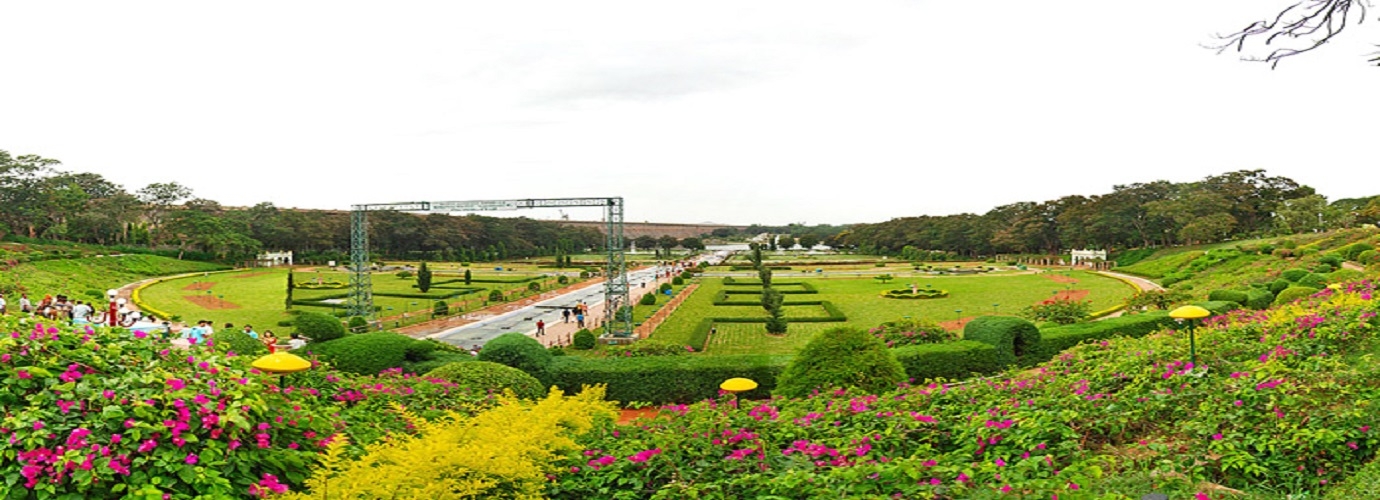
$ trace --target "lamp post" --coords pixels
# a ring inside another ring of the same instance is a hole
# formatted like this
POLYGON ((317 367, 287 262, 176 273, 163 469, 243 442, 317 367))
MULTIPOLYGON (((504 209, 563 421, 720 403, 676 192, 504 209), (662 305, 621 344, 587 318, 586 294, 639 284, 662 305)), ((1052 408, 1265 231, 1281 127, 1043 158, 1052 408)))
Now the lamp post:
POLYGON ((728 379, 721 384, 720 388, 724 391, 735 395, 739 393, 749 391, 758 387, 758 384, 754 380, 738 377, 740 378, 732 378, 728 379))
MULTIPOLYGON (((288 374, 303 371, 311 368, 311 363, 300 357, 285 351, 280 351, 256 359, 252 364, 253 367, 267 373, 274 375, 284 376, 288 374)), ((281 378, 279 385, 282 385, 281 378)))
POLYGON ((1190 338, 1190 348, 1191 362, 1195 368, 1198 366, 1196 359, 1196 345, 1195 332, 1196 320, 1210 316, 1212 314, 1207 309, 1197 306, 1190 305, 1178 308, 1170 313, 1170 317, 1179 320, 1184 320, 1188 322, 1188 327, 1190 338))
POLYGON ((962 309, 957 309, 955 310, 956 316, 956 321, 961 321, 961 317, 962 309))
POLYGON ((993 303, 992 305, 994 309, 994 315, 998 315, 999 314, 998 311, 999 304, 997 303, 993 303))

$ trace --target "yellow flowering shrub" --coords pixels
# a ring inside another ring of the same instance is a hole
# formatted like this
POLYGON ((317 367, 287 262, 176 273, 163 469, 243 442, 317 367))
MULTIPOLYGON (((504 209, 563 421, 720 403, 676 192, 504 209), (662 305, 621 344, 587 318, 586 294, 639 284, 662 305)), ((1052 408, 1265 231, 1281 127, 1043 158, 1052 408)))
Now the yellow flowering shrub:
POLYGON ((546 474, 556 472, 554 464, 564 452, 578 448, 574 439, 593 428, 596 418, 614 418, 613 406, 604 400, 604 386, 589 387, 579 395, 567 397, 554 388, 545 399, 524 402, 509 394, 502 397, 498 406, 471 417, 453 414, 436 422, 418 418, 399 406, 393 409, 402 413, 416 428, 415 434, 394 435, 366 448, 363 457, 349 461, 344 455, 345 445, 343 437, 337 436, 321 465, 314 469, 305 492, 295 492, 274 498, 287 499, 389 499, 541 498, 547 481, 546 474))

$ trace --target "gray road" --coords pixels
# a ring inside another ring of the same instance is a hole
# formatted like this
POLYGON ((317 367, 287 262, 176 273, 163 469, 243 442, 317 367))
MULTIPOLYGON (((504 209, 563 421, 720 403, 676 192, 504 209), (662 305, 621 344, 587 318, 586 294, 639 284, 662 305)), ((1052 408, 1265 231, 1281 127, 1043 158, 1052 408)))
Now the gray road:
MULTIPOLYGON (((561 309, 573 307, 583 302, 592 309, 604 303, 604 287, 600 285, 582 289, 540 302, 523 308, 434 334, 430 338, 465 348, 481 346, 489 340, 505 333, 516 332, 532 335, 536 332, 536 323, 539 319, 551 326, 562 320, 561 309)), ((636 289, 655 280, 656 269, 652 268, 628 273, 630 288, 636 289)), ((599 318, 586 318, 587 324, 595 324, 599 318)))

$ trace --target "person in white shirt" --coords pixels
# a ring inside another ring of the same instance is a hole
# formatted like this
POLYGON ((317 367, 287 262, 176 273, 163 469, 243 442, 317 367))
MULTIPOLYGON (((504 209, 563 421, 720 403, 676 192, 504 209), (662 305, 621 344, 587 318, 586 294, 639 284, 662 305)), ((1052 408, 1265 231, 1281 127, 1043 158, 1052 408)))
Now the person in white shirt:
POLYGON ((74 323, 85 323, 89 322, 89 317, 93 310, 91 306, 82 301, 78 301, 76 305, 73 307, 72 314, 74 323))
POLYGON ((6 313, 6 309, 7 303, 3 295, 0 295, 0 315, 5 315, 6 313))
POLYGON ((299 334, 295 332, 291 334, 289 342, 289 349, 293 350, 298 349, 305 346, 307 343, 299 334))

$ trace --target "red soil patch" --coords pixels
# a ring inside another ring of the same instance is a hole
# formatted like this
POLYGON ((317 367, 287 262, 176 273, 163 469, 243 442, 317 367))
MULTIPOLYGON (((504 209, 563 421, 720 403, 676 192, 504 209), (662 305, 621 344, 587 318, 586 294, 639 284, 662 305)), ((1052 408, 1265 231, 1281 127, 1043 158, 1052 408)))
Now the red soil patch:
POLYGON ((1079 281, 1071 277, 1059 274, 1045 273, 1043 276, 1053 281, 1060 283, 1069 284, 1078 283, 1079 281))
POLYGON ((264 275, 271 274, 270 272, 251 272, 253 273, 238 274, 231 276, 234 278, 244 278, 255 277, 264 275))
POLYGON ((946 330, 961 331, 966 325, 969 322, 976 318, 974 315, 969 317, 965 317, 957 320, 945 321, 939 322, 939 325, 946 330))
POLYGON ((239 309, 239 305, 214 297, 202 295, 183 296, 183 298, 186 300, 208 310, 239 309))
POLYGON ((187 285, 182 290, 191 291, 200 291, 211 290, 215 283, 213 282, 198 282, 187 285))
POLYGON ((1066 290, 1056 293, 1053 298, 1042 301, 1041 304, 1050 304, 1056 301, 1081 301, 1091 292, 1088 290, 1066 290))

